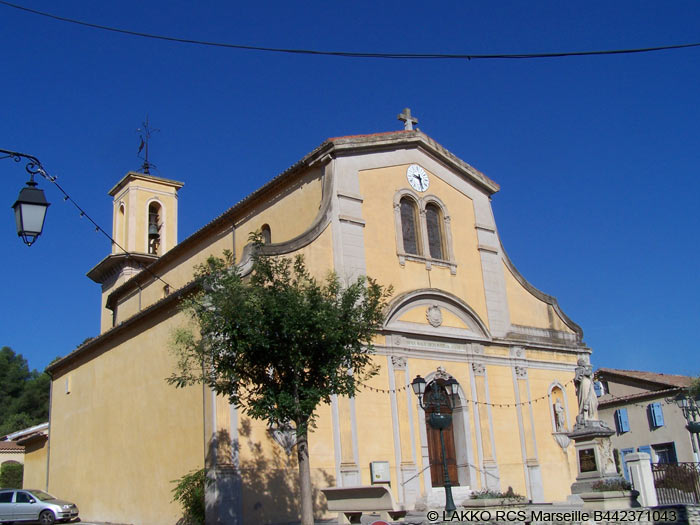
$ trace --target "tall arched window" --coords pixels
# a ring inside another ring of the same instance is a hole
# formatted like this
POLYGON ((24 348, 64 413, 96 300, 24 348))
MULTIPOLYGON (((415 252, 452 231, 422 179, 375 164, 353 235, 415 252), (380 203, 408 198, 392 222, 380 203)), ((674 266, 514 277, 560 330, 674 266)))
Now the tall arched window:
POLYGON ((430 256, 436 259, 445 259, 444 252, 445 252, 444 248, 441 213, 439 207, 433 203, 426 204, 426 222, 429 250, 430 256))
POLYGON ((408 197, 403 197, 400 201, 401 225, 402 229, 403 245, 404 253, 420 255, 420 245, 417 224, 418 226, 417 206, 414 200, 408 197))
POLYGON ((270 244, 271 242, 271 230, 269 225, 268 224, 264 224, 261 228, 261 232, 264 245, 265 244, 270 244))
POLYGON ((447 209, 442 201, 435 195, 420 196, 408 187, 397 191, 394 196, 393 204, 396 233, 396 247, 399 264, 404 267, 406 261, 423 262, 429 271, 433 266, 450 268, 451 274, 456 275, 457 264, 454 255, 450 226, 450 217, 447 209))
POLYGON ((126 224, 125 217, 125 206, 122 202, 119 207, 118 212, 116 232, 116 239, 121 248, 125 246, 126 242, 125 228, 126 224))

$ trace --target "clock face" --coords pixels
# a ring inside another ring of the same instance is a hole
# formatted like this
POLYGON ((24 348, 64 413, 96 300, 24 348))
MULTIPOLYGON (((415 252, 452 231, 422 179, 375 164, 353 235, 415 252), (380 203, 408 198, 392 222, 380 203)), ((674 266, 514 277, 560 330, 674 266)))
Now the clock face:
POLYGON ((417 191, 423 192, 428 189, 429 184, 429 180, 428 175, 424 169, 418 165, 413 164, 408 167, 407 172, 407 178, 410 185, 417 191))

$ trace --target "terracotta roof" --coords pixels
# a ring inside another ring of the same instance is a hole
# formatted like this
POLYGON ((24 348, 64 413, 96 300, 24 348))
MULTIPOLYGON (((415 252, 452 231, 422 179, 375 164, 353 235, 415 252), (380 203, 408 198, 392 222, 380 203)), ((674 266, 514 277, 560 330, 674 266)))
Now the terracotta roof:
POLYGON ((648 382, 668 387, 683 388, 690 386, 694 378, 688 376, 668 374, 641 371, 604 368, 600 368, 597 372, 598 376, 604 376, 608 375, 648 382))
POLYGON ((24 447, 18 444, 14 441, 0 441, 0 453, 11 452, 24 452, 24 447))
POLYGON ((636 393, 623 396, 611 397, 607 397, 610 395, 604 395, 599 398, 599 408, 603 408, 609 406, 623 404, 633 401, 662 397, 673 397, 673 394, 682 391, 678 386, 673 388, 669 388, 636 393))
POLYGON ((389 131, 365 134, 345 135, 347 136, 332 137, 327 139, 327 142, 340 140, 345 139, 359 138, 363 138, 379 136, 404 133, 409 133, 414 130, 400 130, 398 131, 389 131))

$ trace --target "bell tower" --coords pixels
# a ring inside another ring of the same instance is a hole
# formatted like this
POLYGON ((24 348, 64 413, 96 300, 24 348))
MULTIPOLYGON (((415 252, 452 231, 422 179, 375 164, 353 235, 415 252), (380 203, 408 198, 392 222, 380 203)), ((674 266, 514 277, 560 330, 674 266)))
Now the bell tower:
POLYGON ((177 244, 177 193, 184 183, 135 172, 129 172, 108 192, 113 198, 113 238, 116 242, 112 246, 112 253, 137 253, 160 256, 177 244))
POLYGON ((113 198, 113 224, 111 253, 87 273, 88 277, 102 286, 102 312, 101 331, 103 332, 112 327, 112 313, 105 308, 106 300, 110 292, 149 265, 158 259, 177 244, 178 200, 178 192, 184 183, 154 176, 149 173, 129 172, 108 192, 113 198))

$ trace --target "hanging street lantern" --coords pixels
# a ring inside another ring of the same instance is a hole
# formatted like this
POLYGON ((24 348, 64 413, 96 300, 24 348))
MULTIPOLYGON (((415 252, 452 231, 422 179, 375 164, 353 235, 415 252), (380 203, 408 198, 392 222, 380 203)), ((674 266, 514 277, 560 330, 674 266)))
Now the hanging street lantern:
POLYGON ((39 189, 33 177, 21 191, 16 201, 12 207, 15 213, 17 232, 27 246, 31 246, 42 232, 47 209, 50 204, 46 201, 43 190, 39 189))
POLYGON ((47 209, 50 204, 46 200, 43 190, 37 187, 34 177, 36 173, 53 182, 53 177, 48 176, 38 159, 34 156, 9 150, 0 149, 0 154, 4 154, 0 159, 10 158, 16 162, 28 161, 25 169, 30 175, 30 179, 20 192, 16 201, 12 206, 15 216, 17 232, 27 246, 31 246, 42 232, 47 209))

